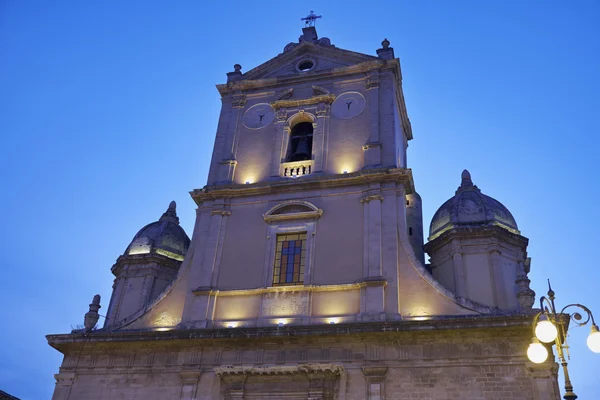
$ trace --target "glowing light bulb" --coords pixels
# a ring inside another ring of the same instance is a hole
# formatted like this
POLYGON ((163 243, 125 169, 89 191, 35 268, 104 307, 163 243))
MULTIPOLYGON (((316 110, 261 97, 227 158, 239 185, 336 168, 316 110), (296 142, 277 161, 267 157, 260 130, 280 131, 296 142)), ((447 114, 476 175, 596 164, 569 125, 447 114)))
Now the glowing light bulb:
POLYGON ((558 334, 558 331, 555 325, 550 321, 548 319, 545 315, 542 315, 539 320, 536 326, 535 331, 536 336, 541 342, 548 343, 554 342, 558 334))
POLYGON ((587 344, 589 349, 594 352, 596 353, 600 353, 600 331, 599 331, 597 326, 596 325, 592 325, 591 332, 587 339, 587 344))
POLYGON ((538 339, 534 337, 531 344, 529 346, 527 351, 527 355, 530 361, 537 364, 542 363, 546 360, 548 356, 548 352, 546 348, 540 343, 538 339))

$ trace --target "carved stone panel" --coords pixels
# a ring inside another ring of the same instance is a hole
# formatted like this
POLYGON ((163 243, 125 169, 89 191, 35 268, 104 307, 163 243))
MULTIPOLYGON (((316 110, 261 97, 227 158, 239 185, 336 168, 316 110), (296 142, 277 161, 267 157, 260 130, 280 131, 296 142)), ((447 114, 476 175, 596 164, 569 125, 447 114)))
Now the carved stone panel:
POLYGON ((272 292, 263 294, 262 305, 262 316, 267 317, 293 316, 300 315, 308 315, 309 309, 309 292, 304 291, 298 292, 283 291, 281 292, 272 292))

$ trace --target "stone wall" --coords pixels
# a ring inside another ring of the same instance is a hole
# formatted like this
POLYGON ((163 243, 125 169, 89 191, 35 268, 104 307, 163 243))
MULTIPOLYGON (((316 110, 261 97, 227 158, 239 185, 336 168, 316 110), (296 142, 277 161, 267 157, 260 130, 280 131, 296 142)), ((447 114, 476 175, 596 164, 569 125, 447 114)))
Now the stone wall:
POLYGON ((74 335, 60 335, 49 337, 50 343, 65 354, 53 400, 82 399, 98 400, 113 399, 336 399, 353 400, 364 399, 511 399, 531 400, 560 399, 556 379, 556 363, 550 362, 535 366, 525 359, 531 328, 525 323, 505 322, 503 327, 498 318, 480 317, 469 320, 472 328, 466 328, 466 320, 438 322, 419 321, 372 325, 362 324, 314 327, 309 330, 291 327, 264 329, 242 329, 105 334, 97 333, 85 337, 74 335))

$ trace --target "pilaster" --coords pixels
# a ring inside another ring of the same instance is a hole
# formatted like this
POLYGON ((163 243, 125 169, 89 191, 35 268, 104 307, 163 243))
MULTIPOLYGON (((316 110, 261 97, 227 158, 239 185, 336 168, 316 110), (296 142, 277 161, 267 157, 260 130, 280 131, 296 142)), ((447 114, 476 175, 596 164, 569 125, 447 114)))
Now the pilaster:
POLYGON ((388 368, 386 367, 381 367, 368 366, 361 368, 365 376, 366 386, 366 400, 381 400, 385 399, 385 379, 388 368))
POLYGON ((331 107, 329 103, 322 102, 318 103, 316 113, 318 122, 314 124, 313 139, 314 172, 318 173, 327 169, 327 140, 329 128, 330 112, 331 107))
POLYGON ((76 374, 73 372, 61 372, 54 375, 56 382, 55 390, 53 395, 52 400, 68 400, 70 395, 71 389, 76 380, 76 374))
POLYGON ((364 319, 378 319, 385 314, 385 281, 383 277, 381 251, 382 229, 382 204, 383 197, 380 193, 380 188, 374 188, 363 195, 360 200, 363 204, 364 216, 364 249, 363 280, 368 283, 363 289, 362 293, 361 310, 364 319))
POLYGON ((223 143, 223 147, 220 153, 218 180, 220 182, 233 182, 234 178, 235 168, 237 164, 236 160, 237 144, 239 139, 238 132, 239 119, 247 101, 245 95, 241 93, 235 93, 231 99, 231 107, 226 126, 221 134, 225 136, 223 143))
POLYGON ((196 370, 191 370, 189 371, 182 371, 179 373, 181 381, 182 387, 180 396, 180 400, 195 400, 197 395, 198 384, 201 376, 201 372, 196 370))
POLYGON ((369 133, 370 133, 368 142, 363 146, 364 154, 364 164, 366 168, 382 165, 381 155, 381 151, 379 115, 379 88, 380 84, 379 73, 373 70, 368 76, 365 82, 365 87, 367 91, 368 119, 369 133))

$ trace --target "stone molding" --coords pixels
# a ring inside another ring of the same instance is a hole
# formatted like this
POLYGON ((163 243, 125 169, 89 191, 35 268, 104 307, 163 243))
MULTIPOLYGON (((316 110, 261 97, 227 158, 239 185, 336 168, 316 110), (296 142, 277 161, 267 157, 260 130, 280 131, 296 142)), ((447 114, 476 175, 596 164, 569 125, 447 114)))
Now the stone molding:
POLYGON ((215 374, 221 378, 232 375, 242 375, 246 376, 261 375, 282 375, 305 374, 330 374, 336 376, 341 376, 345 371, 344 367, 336 364, 299 364, 294 366, 257 367, 245 366, 227 366, 214 368, 215 374))
POLYGON ((311 219, 319 219, 323 214, 323 210, 317 207, 313 204, 307 201, 290 200, 280 203, 276 205, 263 214, 263 218, 266 222, 270 222, 284 220, 311 219), (277 214, 277 211, 289 206, 298 206, 306 209, 306 211, 301 211, 277 214))
POLYGON ((226 216, 230 216, 231 214, 231 210, 229 209, 217 209, 211 211, 211 216, 215 215, 226 216))
POLYGON ((75 382, 76 378, 76 373, 72 372, 61 372, 57 374, 53 374, 56 381, 56 385, 59 386, 70 386, 75 382))
POLYGON ((152 252, 153 253, 130 255, 120 255, 116 262, 111 268, 111 272, 116 276, 120 274, 126 266, 129 267, 136 267, 141 264, 143 264, 141 268, 142 270, 146 268, 154 268, 151 270, 159 270, 163 268, 168 268, 178 270, 183 260, 176 260, 161 254, 152 252), (147 263, 156 263, 158 266, 148 266, 147 263))
POLYGON ((209 186, 191 191, 190 195, 199 207, 203 202, 223 198, 252 196, 290 191, 298 191, 307 188, 314 189, 316 183, 319 188, 328 188, 361 185, 377 182, 397 182, 404 185, 406 194, 414 193, 414 185, 411 170, 406 168, 375 168, 346 174, 329 175, 311 174, 295 180, 283 177, 253 184, 222 184, 209 186))
POLYGON ((491 237, 501 238, 504 241, 517 246, 521 248, 526 249, 529 240, 525 237, 509 231, 505 228, 490 222, 489 224, 465 225, 453 228, 444 232, 432 240, 429 240, 424 246, 424 250, 428 253, 436 250, 444 246, 455 239, 460 238, 491 237))
POLYGON ((367 195, 360 198, 360 202, 363 203, 368 203, 373 200, 377 200, 381 201, 383 200, 383 196, 378 194, 374 195, 367 195))
POLYGON ((317 104, 321 103, 330 104, 334 101, 336 96, 332 94, 328 94, 326 95, 314 96, 310 98, 306 99, 290 100, 278 100, 270 103, 273 109, 276 110, 283 108, 285 109, 290 108, 309 105, 317 104))

